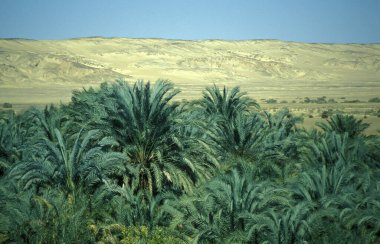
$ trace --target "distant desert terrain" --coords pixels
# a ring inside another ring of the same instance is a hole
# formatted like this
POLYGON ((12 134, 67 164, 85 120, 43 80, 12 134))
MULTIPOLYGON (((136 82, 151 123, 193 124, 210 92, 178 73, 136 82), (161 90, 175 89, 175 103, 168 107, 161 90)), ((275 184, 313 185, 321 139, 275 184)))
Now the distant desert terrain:
MULTIPOLYGON (((0 39, 0 103, 8 102, 17 105, 56 103, 69 101, 73 89, 98 85, 103 82, 112 82, 119 78, 133 82, 139 79, 154 81, 158 79, 169 79, 182 91, 178 98, 183 99, 200 98, 202 90, 210 84, 237 86, 261 103, 267 99, 272 99, 289 103, 289 107, 296 111, 310 108, 301 103, 305 97, 315 98, 324 96, 342 102, 338 99, 367 101, 371 98, 380 96, 380 44, 328 44, 287 42, 275 40, 258 40, 236 41, 210 40, 193 41, 150 39, 106 38, 95 37, 63 40, 46 40, 0 39)), ((355 105, 363 111, 380 109, 379 103, 355 105)), ((346 102, 333 105, 341 110, 352 109, 346 102)), ((277 109, 280 104, 270 106, 271 109, 277 109)))

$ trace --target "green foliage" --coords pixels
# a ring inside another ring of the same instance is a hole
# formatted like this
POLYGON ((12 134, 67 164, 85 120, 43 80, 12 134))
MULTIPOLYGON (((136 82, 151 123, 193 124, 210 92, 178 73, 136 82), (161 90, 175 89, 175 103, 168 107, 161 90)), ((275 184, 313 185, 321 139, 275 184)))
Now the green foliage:
POLYGON ((28 144, 28 139, 32 136, 27 125, 20 116, 18 116, 12 111, 7 111, 5 112, 0 112, 0 177, 14 164, 23 158, 23 146, 28 144))
POLYGON ((12 104, 10 103, 4 103, 2 107, 5 108, 12 108, 12 104))
POLYGON ((127 156, 129 165, 134 169, 130 172, 137 181, 140 188, 147 190, 152 194, 156 194, 166 187, 173 187, 187 192, 191 191, 194 184, 198 181, 208 177, 207 171, 212 172, 213 162, 209 160, 199 160, 202 155, 198 152, 202 147, 197 137, 190 134, 187 122, 183 121, 182 115, 177 103, 170 102, 179 91, 174 89, 170 82, 158 80, 152 88, 150 83, 137 82, 132 86, 122 80, 112 86, 113 90, 112 96, 114 103, 109 104, 105 107, 109 116, 105 119, 112 130, 111 134, 120 145, 122 152, 127 156))
POLYGON ((276 104, 277 102, 277 100, 275 99, 268 99, 267 98, 266 103, 271 104, 276 104))
MULTIPOLYGON (((40 151, 36 152, 34 158, 21 161, 14 166, 10 172, 10 176, 18 180, 22 187, 26 189, 32 188, 36 189, 56 186, 64 191, 68 194, 72 194, 78 187, 85 186, 90 186, 101 182, 104 174, 112 173, 123 170, 121 163, 123 159, 122 155, 113 152, 105 153, 102 149, 104 139, 97 143, 93 141, 100 137, 100 132, 96 130, 91 130, 82 136, 82 129, 77 135, 73 145, 64 140, 59 130, 55 129, 55 137, 58 141, 55 143, 43 137, 38 143, 40 151)), ((35 151, 35 148, 30 149, 35 151)))
MULTIPOLYGON (((0 243, 380 243, 380 137, 362 134, 369 125, 349 115, 333 115, 331 111, 326 111, 328 119, 318 125, 321 129, 308 131, 299 128, 302 119, 283 109, 275 113, 260 110, 259 105, 237 87, 231 88, 206 87, 201 100, 175 102, 178 92, 169 81, 158 80, 154 83, 139 81, 133 84, 122 81, 111 84, 103 83, 99 89, 92 88, 74 92, 69 105, 49 106, 41 110, 33 108, 17 115, 12 111, 0 112, 0 243)), ((315 99, 305 98, 305 102, 327 102, 326 97, 315 99)))
POLYGON ((234 87, 230 92, 226 86, 221 91, 215 84, 211 87, 207 87, 203 94, 202 105, 204 108, 206 114, 213 115, 217 114, 228 120, 234 118, 238 113, 243 112, 249 111, 253 107, 258 107, 257 103, 246 95, 246 93, 240 91, 240 87, 234 87))
POLYGON ((375 97, 370 99, 369 98, 368 102, 373 103, 380 103, 380 98, 379 97, 375 97))
POLYGON ((63 192, 51 189, 42 191, 38 196, 29 191, 21 191, 8 184, 7 188, 0 189, 0 198, 2 203, 0 206, 1 211, 0 232, 5 238, 6 242, 15 243, 38 243, 43 242, 56 243, 91 242, 95 239, 87 227, 91 221, 89 217, 87 196, 79 192, 75 192, 72 196, 68 196, 63 192))
POLYGON ((304 102, 305 103, 316 103, 320 104, 329 103, 336 103, 336 101, 332 98, 331 98, 327 100, 326 101, 327 97, 325 96, 321 96, 323 97, 318 97, 315 99, 310 99, 309 97, 305 97, 304 102))
POLYGON ((328 111, 323 111, 321 115, 321 118, 327 119, 330 115, 331 117, 331 113, 328 111))
MULTIPOLYGON (((166 228, 158 227, 150 231, 146 226, 126 226, 118 224, 113 224, 106 227, 108 228, 101 233, 97 233, 100 237, 98 243, 112 243, 135 244, 143 243, 160 244, 169 244, 186 243, 178 237, 170 230, 166 228)), ((97 232, 96 227, 93 226, 93 231, 97 232)))
POLYGON ((356 119, 353 115, 348 115, 336 114, 329 119, 328 118, 327 123, 319 123, 318 125, 323 131, 328 132, 330 133, 334 131, 337 133, 342 134, 346 132, 350 138, 352 138, 361 135, 364 131, 366 129, 369 127, 369 124, 365 123, 361 120, 356 119))

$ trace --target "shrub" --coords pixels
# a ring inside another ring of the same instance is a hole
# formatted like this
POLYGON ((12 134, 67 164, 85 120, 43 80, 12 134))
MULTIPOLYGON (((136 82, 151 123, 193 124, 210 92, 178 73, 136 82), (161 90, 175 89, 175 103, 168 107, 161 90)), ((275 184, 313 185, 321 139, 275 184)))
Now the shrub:
POLYGON ((125 228, 124 228, 122 232, 122 239, 119 243, 145 243, 160 244, 160 243, 164 244, 169 244, 184 243, 182 240, 176 237, 169 231, 168 230, 161 227, 157 227, 153 230, 149 231, 147 227, 145 226, 130 226, 125 228))
POLYGON ((314 101, 312 102, 321 103, 326 103, 326 98, 324 95, 323 97, 319 97, 314 101))
POLYGON ((3 108, 12 108, 12 104, 10 103, 4 103, 3 106, 3 108))
POLYGON ((331 112, 329 111, 323 111, 321 115, 321 118, 328 118, 331 114, 331 112))
POLYGON ((341 102, 344 103, 359 103, 362 101, 355 99, 357 100, 348 100, 341 102))
POLYGON ((368 102, 373 103, 379 103, 380 102, 380 98, 379 97, 376 97, 369 99, 368 102))
POLYGON ((271 104, 277 103, 277 100, 275 99, 268 99, 267 98, 266 103, 271 104))

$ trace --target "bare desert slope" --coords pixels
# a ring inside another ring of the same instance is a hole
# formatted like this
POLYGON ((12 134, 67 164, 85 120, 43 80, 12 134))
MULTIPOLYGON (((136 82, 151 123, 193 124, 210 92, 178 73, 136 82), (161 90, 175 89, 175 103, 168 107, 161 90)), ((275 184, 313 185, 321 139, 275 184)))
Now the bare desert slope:
POLYGON ((182 91, 181 98, 196 98, 201 96, 201 90, 212 83, 231 86, 237 85, 257 99, 272 98, 293 100, 297 98, 325 96, 335 98, 343 96, 349 99, 367 99, 380 95, 380 44, 318 44, 287 42, 274 40, 228 41, 214 40, 192 41, 149 39, 104 38, 82 38, 76 39, 49 41, 41 41, 17 39, 0 39, 0 102, 27 103, 65 102, 69 100, 72 89, 78 89, 121 78, 132 81, 139 79, 149 80, 168 79, 175 83, 182 91))

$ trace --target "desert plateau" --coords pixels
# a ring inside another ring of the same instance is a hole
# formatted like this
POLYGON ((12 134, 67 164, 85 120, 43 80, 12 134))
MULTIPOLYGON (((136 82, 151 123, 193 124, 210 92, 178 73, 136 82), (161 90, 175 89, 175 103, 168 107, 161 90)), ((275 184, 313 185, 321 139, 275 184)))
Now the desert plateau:
POLYGON ((136 80, 155 81, 159 79, 171 80, 182 92, 175 99, 201 99, 203 90, 210 85, 233 87, 238 86, 251 97, 260 103, 262 108, 274 111, 286 106, 293 112, 304 116, 306 127, 311 128, 324 111, 349 113, 371 121, 370 133, 375 133, 379 127, 380 103, 367 103, 380 95, 380 44, 331 44, 288 42, 276 40, 257 40, 235 41, 213 40, 192 40, 138 39, 93 37, 61 40, 0 39, 0 104, 11 103, 16 111, 20 111, 32 105, 41 107, 51 103, 69 103, 72 91, 92 86, 96 88, 103 82, 111 83, 119 79, 135 82, 136 80))

